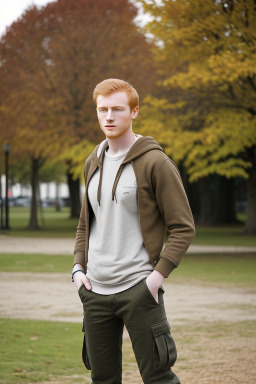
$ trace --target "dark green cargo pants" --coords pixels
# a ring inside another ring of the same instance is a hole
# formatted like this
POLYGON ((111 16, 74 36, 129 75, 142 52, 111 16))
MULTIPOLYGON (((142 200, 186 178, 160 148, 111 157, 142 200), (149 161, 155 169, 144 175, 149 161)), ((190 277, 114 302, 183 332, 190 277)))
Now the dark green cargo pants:
POLYGON ((84 323, 86 342, 87 360, 91 367, 92 384, 118 384, 122 383, 122 343, 123 327, 125 325, 130 337, 140 373, 143 380, 144 384, 180 384, 178 377, 172 372, 171 368, 175 363, 177 356, 175 344, 170 332, 170 327, 166 317, 163 299, 163 291, 159 289, 159 303, 156 302, 149 290, 144 279, 135 286, 127 290, 117 294, 107 295, 100 295, 87 290, 83 285, 79 290, 79 295, 84 307, 84 323))

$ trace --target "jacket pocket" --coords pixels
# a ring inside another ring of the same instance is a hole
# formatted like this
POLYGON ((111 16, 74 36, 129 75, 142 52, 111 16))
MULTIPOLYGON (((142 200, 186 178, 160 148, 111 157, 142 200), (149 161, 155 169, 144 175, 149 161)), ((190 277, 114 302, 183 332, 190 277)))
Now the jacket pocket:
POLYGON ((88 370, 91 370, 91 367, 88 355, 88 351, 86 339, 85 329, 84 325, 84 321, 83 320, 83 325, 82 332, 84 332, 84 336, 82 352, 82 359, 85 366, 88 370))
POLYGON ((177 358, 177 352, 175 343, 170 331, 170 325, 166 319, 152 326, 153 340, 153 360, 154 370, 161 371, 165 370, 173 366, 177 358))

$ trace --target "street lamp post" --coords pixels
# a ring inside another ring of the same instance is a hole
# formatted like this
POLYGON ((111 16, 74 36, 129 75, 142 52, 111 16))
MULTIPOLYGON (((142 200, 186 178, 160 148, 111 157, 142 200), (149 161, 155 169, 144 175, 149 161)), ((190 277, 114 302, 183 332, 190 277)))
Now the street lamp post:
POLYGON ((6 180, 5 185, 6 189, 5 194, 5 229, 10 229, 9 224, 9 211, 8 186, 8 160, 10 149, 10 145, 8 144, 4 144, 3 149, 3 150, 5 154, 5 172, 6 180))
POLYGON ((0 175, 0 229, 3 229, 4 228, 3 221, 3 203, 2 192, 1 173, 0 175))

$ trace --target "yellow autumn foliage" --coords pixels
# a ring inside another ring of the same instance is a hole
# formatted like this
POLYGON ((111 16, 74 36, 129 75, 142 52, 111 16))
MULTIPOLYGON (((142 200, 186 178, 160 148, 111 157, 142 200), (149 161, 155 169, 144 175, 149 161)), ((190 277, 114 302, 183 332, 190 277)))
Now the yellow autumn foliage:
POLYGON ((256 9, 254 0, 197 0, 155 1, 141 0, 145 11, 151 14, 151 21, 146 24, 145 31, 153 36, 155 43, 155 55, 158 63, 159 79, 159 96, 145 99, 141 109, 144 120, 140 122, 140 132, 154 136, 163 146, 167 154, 186 168, 190 181, 195 181, 212 173, 216 173, 228 177, 240 176, 246 178, 254 160, 248 156, 248 149, 256 147, 256 9))

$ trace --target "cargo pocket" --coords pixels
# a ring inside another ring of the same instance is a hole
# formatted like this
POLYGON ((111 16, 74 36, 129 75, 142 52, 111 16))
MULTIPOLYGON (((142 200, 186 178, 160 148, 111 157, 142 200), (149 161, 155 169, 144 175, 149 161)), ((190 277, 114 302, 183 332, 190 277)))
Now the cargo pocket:
POLYGON ((177 352, 175 343, 170 331, 170 325, 166 319, 152 326, 153 340, 153 360, 154 370, 161 371, 165 370, 173 366, 177 358, 177 352))
POLYGON ((82 332, 84 332, 84 336, 82 352, 82 359, 85 366, 88 370, 91 370, 90 362, 89 361, 87 345, 86 338, 84 323, 84 321, 83 320, 83 325, 82 332))

